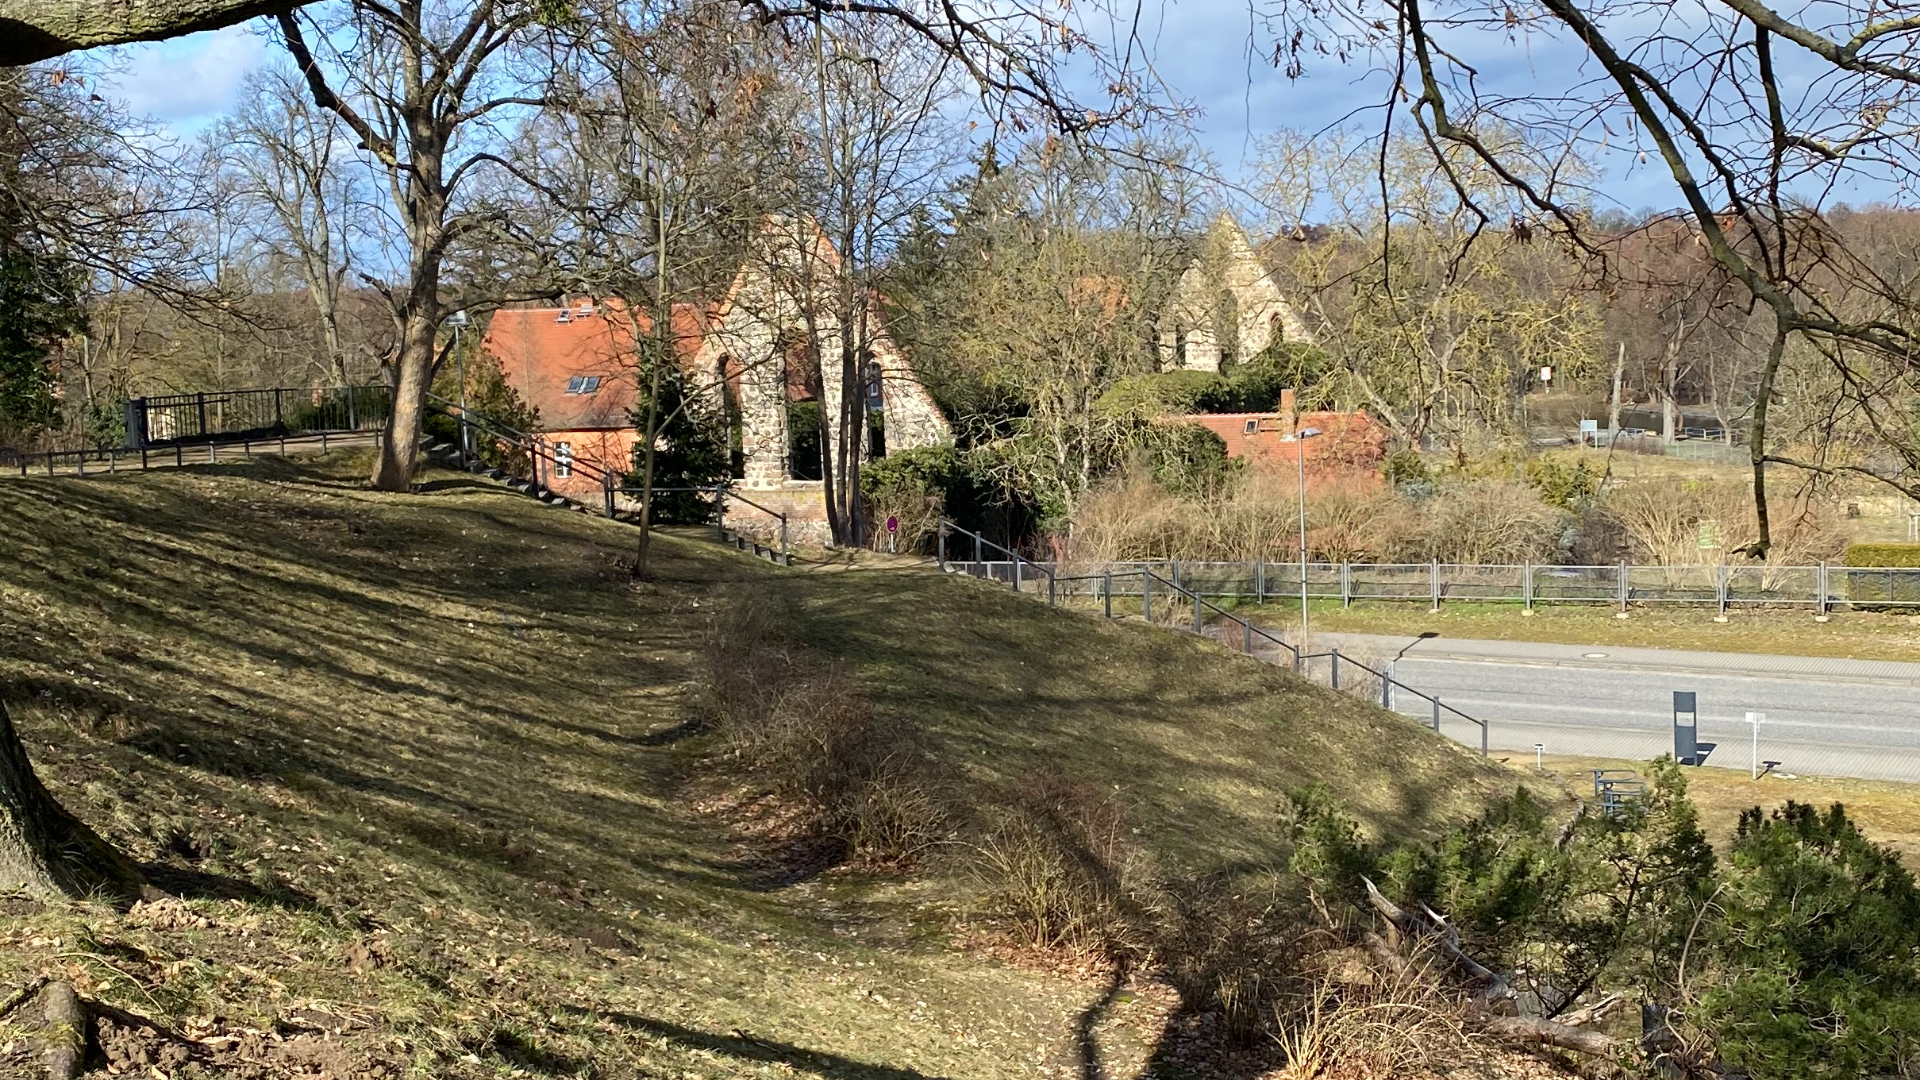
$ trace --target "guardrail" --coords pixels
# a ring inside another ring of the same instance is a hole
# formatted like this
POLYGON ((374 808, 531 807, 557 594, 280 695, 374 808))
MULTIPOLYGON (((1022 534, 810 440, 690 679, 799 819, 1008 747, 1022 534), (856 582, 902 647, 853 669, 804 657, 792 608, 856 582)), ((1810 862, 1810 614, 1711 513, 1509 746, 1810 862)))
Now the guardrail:
POLYGON ((1441 732, 1443 714, 1450 714, 1479 728, 1481 755, 1488 756, 1490 737, 1488 723, 1396 679, 1391 674, 1339 653, 1337 648, 1321 653, 1306 653, 1240 614, 1213 603, 1199 593, 1144 567, 1117 571, 1109 567, 1096 574, 1060 576, 1052 566, 1038 563, 943 518, 938 524, 938 564, 943 572, 957 572, 1009 582, 1018 593, 1026 582, 1044 580, 1050 607, 1081 596, 1099 601, 1104 618, 1114 618, 1114 597, 1139 597, 1143 622, 1154 623, 1154 596, 1157 587, 1184 610, 1191 603, 1191 633, 1206 637, 1208 611, 1236 629, 1220 640, 1229 645, 1236 635, 1242 653, 1267 661, 1257 643, 1275 646, 1264 651, 1287 656, 1295 673, 1312 678, 1311 663, 1317 659, 1328 659, 1330 688, 1340 690, 1342 663, 1365 672, 1380 680, 1381 707, 1398 712, 1398 696, 1402 691, 1427 703, 1432 731, 1441 732), (972 539, 975 559, 964 561, 949 560, 949 534, 972 539), (1138 577, 1140 589, 1116 592, 1115 582, 1138 577), (1008 556, 1002 560, 984 560, 989 549, 1008 556))
POLYGON ((199 392, 131 398, 124 405, 127 450, 139 450, 176 444, 247 439, 258 441, 277 436, 376 430, 383 428, 392 408, 392 389, 383 383, 363 386, 297 387, 199 392))
POLYGON ((741 494, 728 484, 690 487, 654 487, 650 488, 627 486, 618 489, 619 493, 632 496, 644 496, 649 490, 653 493, 698 493, 715 495, 714 521, 720 542, 733 544, 741 550, 751 550, 755 556, 768 556, 780 565, 791 565, 791 551, 789 543, 789 515, 769 507, 741 494), (729 498, 757 509, 778 521, 779 549, 763 548, 757 540, 740 533, 730 533, 725 524, 725 501, 729 498))

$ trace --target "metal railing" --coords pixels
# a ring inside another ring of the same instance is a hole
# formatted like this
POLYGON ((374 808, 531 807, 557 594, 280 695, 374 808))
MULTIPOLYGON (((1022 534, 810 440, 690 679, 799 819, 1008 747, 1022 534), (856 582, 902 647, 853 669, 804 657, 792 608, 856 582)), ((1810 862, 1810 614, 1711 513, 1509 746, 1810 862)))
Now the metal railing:
POLYGON ((29 452, 0 448, 0 475, 90 476, 170 466, 177 467, 193 464, 217 464, 223 461, 251 458, 254 454, 316 448, 325 451, 336 445, 362 444, 369 435, 377 446, 383 433, 379 432, 332 432, 238 437, 193 444, 178 442, 166 446, 131 449, 112 447, 93 449, 29 452))
POLYGON ((124 403, 127 450, 216 441, 259 440, 280 436, 383 429, 392 407, 392 390, 385 384, 358 386, 279 388, 201 392, 133 398, 124 403))
POLYGON ((1182 612, 1178 622, 1162 620, 1160 626, 1184 624, 1186 607, 1191 606, 1190 632, 1207 637, 1207 613, 1217 615, 1226 633, 1215 639, 1263 662, 1276 663, 1265 654, 1285 655, 1293 671, 1311 679, 1313 660, 1328 659, 1330 689, 1341 690, 1341 665, 1361 670, 1380 681, 1380 707, 1398 712, 1401 691, 1426 703, 1432 730, 1441 733, 1443 714, 1450 714, 1479 728, 1481 755, 1488 756, 1490 737, 1488 723, 1396 679, 1392 674, 1341 654, 1337 648, 1320 653, 1306 653, 1240 614, 1213 603, 1196 590, 1164 577, 1150 567, 1116 570, 1109 566, 1098 573, 1062 576, 1050 565, 1038 563, 943 518, 938 525, 938 565, 942 571, 1009 582, 1018 593, 1026 582, 1046 581, 1047 602, 1052 606, 1081 597, 1099 602, 1104 618, 1113 618, 1116 596, 1130 602, 1138 596, 1142 621, 1154 624, 1155 591, 1165 594, 1169 614, 1176 603, 1182 612), (948 538, 951 534, 972 540, 974 559, 963 561, 950 560, 948 538), (1138 577, 1139 589, 1115 590, 1115 583, 1138 577), (1005 555, 1005 560, 985 560, 988 550, 1005 555))
MULTIPOLYGON (((477 459, 469 450, 468 430, 472 430, 525 456, 527 461, 526 476, 516 477, 531 486, 531 493, 540 498, 565 494, 554 491, 548 481, 556 476, 580 475, 594 481, 602 495, 600 513, 611 520, 617 518, 616 492, 620 485, 616 474, 590 461, 561 454, 544 440, 535 435, 517 430, 485 414, 429 392, 426 396, 426 404, 459 423, 460 434, 455 448, 463 468, 470 468, 477 459)), ((501 468, 502 473, 511 474, 511 469, 501 468)))
POLYGON ((756 557, 766 557, 782 565, 791 565, 791 549, 789 543, 789 514, 766 506, 740 493, 729 484, 691 487, 656 487, 648 488, 628 486, 617 489, 620 494, 644 497, 649 490, 653 493, 701 493, 715 496, 714 521, 720 542, 733 545, 742 551, 751 550, 756 557), (778 522, 778 548, 764 547, 756 539, 743 533, 730 532, 726 525, 726 500, 730 498, 759 510, 778 522))
MULTIPOLYGON (((1135 561, 1091 565, 1080 572, 1151 570, 1182 587, 1210 597, 1254 601, 1299 601, 1303 575, 1309 599, 1350 605, 1357 601, 1423 602, 1436 610, 1448 602, 1513 603, 1528 608, 1541 604, 1593 604, 1625 610, 1632 605, 1711 606, 1722 615, 1739 606, 1804 606, 1823 614, 1838 606, 1920 607, 1920 568, 1878 567, 1701 564, 1673 566, 1620 564, 1608 565, 1402 563, 1398 564, 1269 562, 1135 561)), ((1029 575, 1059 573, 1062 567, 1028 560, 1023 569, 1029 575)), ((968 573, 969 562, 955 560, 949 550, 942 561, 968 573)))

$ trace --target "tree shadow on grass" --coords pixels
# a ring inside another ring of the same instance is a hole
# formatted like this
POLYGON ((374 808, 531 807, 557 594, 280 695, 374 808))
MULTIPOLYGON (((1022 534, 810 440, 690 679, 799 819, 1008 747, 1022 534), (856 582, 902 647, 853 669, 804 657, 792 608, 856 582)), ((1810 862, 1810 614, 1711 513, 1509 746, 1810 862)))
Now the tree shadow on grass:
POLYGON ((265 887, 247 880, 167 863, 149 863, 139 866, 149 883, 169 895, 183 899, 237 900, 252 904, 267 905, 301 911, 317 911, 320 907, 315 897, 282 882, 265 887))
MULTIPOLYGON (((758 1037, 739 1029, 731 1035, 719 1035, 644 1016, 621 1012, 609 1012, 594 1015, 632 1030, 646 1033, 684 1048, 724 1055, 741 1061, 781 1065, 827 1080, 941 1080, 937 1077, 914 1070, 870 1063, 828 1052, 812 1050, 758 1037)), ((568 1010, 585 1014, 586 1010, 568 1006, 568 1010)))

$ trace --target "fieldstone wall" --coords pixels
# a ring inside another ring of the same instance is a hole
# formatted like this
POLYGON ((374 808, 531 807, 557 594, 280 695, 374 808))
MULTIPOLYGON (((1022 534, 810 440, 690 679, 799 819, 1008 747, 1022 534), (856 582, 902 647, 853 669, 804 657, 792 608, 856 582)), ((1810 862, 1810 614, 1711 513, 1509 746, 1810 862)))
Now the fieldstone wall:
POLYGON ((1310 342, 1311 335, 1249 243, 1246 235, 1231 218, 1223 213, 1210 227, 1200 254, 1179 279, 1163 321, 1160 343, 1162 367, 1217 371, 1226 357, 1216 322, 1222 315, 1222 297, 1232 296, 1236 342, 1231 359, 1239 363, 1259 354, 1275 339, 1310 342))
MULTIPOLYGON (((725 300, 715 310, 703 350, 703 362, 733 373, 741 414, 744 467, 743 490, 788 493, 797 482, 792 479, 787 422, 791 360, 811 347, 821 359, 821 406, 835 416, 842 407, 843 392, 865 395, 868 386, 841 387, 843 332, 835 317, 834 276, 839 258, 812 220, 771 217, 763 228, 761 245, 737 274, 725 300)), ((873 361, 879 368, 888 449, 906 449, 951 440, 950 426, 874 312, 866 335, 873 361)), ((814 504, 821 503, 816 482, 814 504)))

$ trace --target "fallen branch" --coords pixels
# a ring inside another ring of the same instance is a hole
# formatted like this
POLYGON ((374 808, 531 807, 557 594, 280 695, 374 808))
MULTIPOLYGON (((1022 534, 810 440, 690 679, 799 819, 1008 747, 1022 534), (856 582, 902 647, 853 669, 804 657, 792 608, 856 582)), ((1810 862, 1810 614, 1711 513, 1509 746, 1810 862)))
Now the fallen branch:
MULTIPOLYGON (((1491 1010, 1496 1003, 1511 996, 1510 977, 1496 972, 1468 956, 1460 946, 1458 931, 1441 915, 1423 904, 1421 913, 1411 912, 1385 897, 1370 880, 1363 879, 1370 904, 1394 927, 1411 937, 1430 940, 1466 974, 1485 985, 1470 1002, 1474 1022, 1489 1035, 1533 1045, 1545 1045, 1600 1057, 1616 1057, 1622 1046, 1614 1037, 1577 1026, 1604 1018, 1620 1001, 1617 994, 1573 1013, 1559 1021, 1500 1015, 1491 1010)), ((1391 952, 1385 940, 1371 933, 1367 939, 1369 949, 1377 955, 1391 952)))
POLYGON ((1557 1022, 1570 1027, 1584 1027, 1602 1020, 1625 1001, 1619 994, 1612 994, 1593 1004, 1566 1013, 1556 1018, 1557 1022))
POLYGON ((85 1056, 87 1022, 85 1010, 71 984, 65 981, 56 981, 47 986, 43 995, 43 1007, 47 1027, 43 1036, 46 1046, 43 1057, 50 1080, 74 1080, 82 1071, 85 1056))
POLYGON ((1551 1046, 1595 1056, 1608 1057, 1616 1055, 1620 1047, 1619 1041, 1610 1036, 1555 1021, 1483 1014, 1476 1019, 1484 1031, 1495 1036, 1531 1044, 1551 1046))
POLYGON ((1463 970, 1472 978, 1487 984, 1474 996, 1473 1003, 1476 1007, 1485 1008, 1495 1002, 1510 997, 1512 993, 1509 978, 1493 971, 1467 955, 1459 945, 1457 932, 1442 918, 1427 909, 1434 922, 1405 910, 1384 896, 1369 879, 1363 878, 1369 901, 1394 927, 1410 936, 1430 938, 1463 970))
POLYGON ((32 998, 49 980, 48 976, 40 975, 25 984, 7 997, 4 1001, 0 1001, 0 1019, 4 1019, 22 1004, 32 998))

